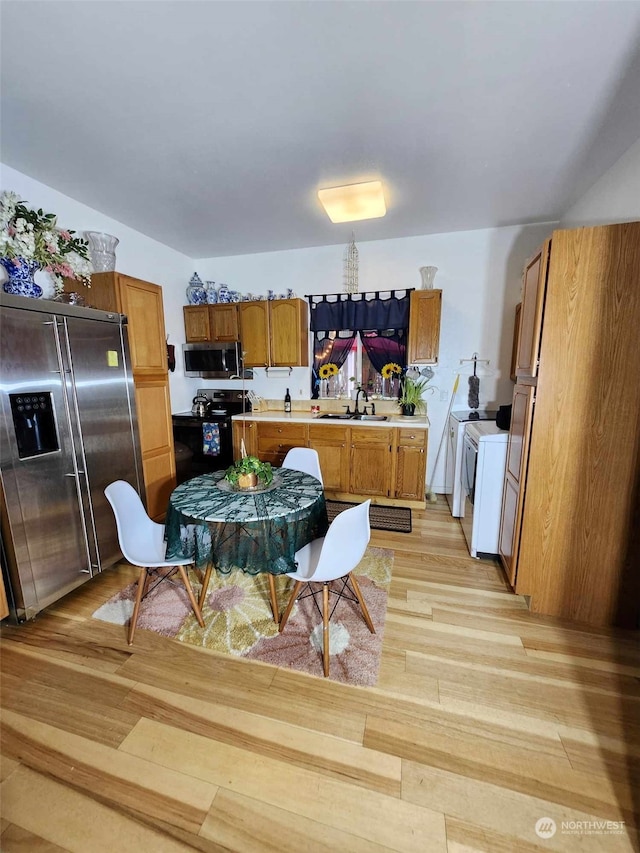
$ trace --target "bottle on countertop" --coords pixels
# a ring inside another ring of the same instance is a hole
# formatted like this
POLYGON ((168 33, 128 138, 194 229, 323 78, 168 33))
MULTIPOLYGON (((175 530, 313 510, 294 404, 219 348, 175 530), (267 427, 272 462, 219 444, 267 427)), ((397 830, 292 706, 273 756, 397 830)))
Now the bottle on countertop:
POLYGON ((291 411, 291 398, 288 387, 284 398, 284 409, 285 413, 290 413, 291 411))

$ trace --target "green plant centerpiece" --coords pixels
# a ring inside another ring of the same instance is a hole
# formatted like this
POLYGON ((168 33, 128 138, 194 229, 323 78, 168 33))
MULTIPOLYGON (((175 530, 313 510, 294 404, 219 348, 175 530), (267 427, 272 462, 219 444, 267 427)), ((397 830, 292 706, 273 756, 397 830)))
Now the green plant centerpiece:
POLYGON ((426 405, 422 395, 428 390, 431 391, 434 389, 428 387, 429 380, 425 378, 415 380, 406 375, 402 378, 400 395, 398 399, 398 403, 402 410, 403 415, 413 415, 416 411, 422 413, 426 413, 426 405))
POLYGON ((271 464, 267 462, 261 462, 256 456, 246 456, 236 461, 225 471, 225 478, 230 484, 239 489, 254 489, 260 485, 264 487, 269 486, 273 480, 273 472, 271 464))

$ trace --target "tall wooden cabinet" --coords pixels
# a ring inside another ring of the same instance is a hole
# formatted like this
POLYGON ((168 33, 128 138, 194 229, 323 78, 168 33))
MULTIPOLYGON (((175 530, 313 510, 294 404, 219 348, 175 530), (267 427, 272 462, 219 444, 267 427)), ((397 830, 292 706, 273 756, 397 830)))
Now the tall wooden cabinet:
MULTIPOLYGON (((165 514, 170 493, 176 485, 174 452, 162 292, 161 286, 116 272, 93 273, 91 280, 91 289, 87 301, 95 308, 127 314, 128 320, 128 332, 135 389, 137 414, 148 512, 153 519, 162 520, 165 514)), ((77 282, 65 282, 65 289, 73 290, 77 286, 77 282)))
POLYGON ((638 429, 640 406, 640 359, 638 355, 638 330, 640 326, 640 222, 558 231, 526 268, 523 289, 522 318, 504 494, 500 547, 503 562, 517 593, 529 595, 531 611, 600 626, 615 625, 637 627, 640 614, 640 436, 638 429))

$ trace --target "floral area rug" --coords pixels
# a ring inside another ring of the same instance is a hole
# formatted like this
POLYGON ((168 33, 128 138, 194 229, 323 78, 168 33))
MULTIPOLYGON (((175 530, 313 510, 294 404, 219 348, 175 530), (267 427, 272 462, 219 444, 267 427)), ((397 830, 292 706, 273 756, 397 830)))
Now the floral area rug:
MULTIPOLYGON (((142 603, 136 630, 147 629, 185 643, 282 667, 296 669, 322 678, 322 617, 311 596, 295 604, 284 631, 280 634, 271 614, 268 583, 265 575, 252 576, 237 570, 228 575, 212 574, 207 597, 203 610, 204 630, 198 625, 181 582, 165 581, 153 588, 142 603)), ((355 572, 376 633, 370 634, 357 603, 330 595, 330 609, 338 602, 330 620, 330 679, 356 685, 371 686, 377 682, 388 596, 393 564, 393 550, 369 547, 355 572)), ((93 613, 93 618, 127 626, 133 609, 137 584, 132 583, 111 598, 93 613)), ((276 576, 276 588, 281 614, 288 601, 294 581, 284 576, 276 576)), ((339 589, 343 584, 336 580, 332 585, 339 589)), ((321 589, 321 584, 313 584, 314 589, 321 589)), ((317 599, 321 608, 321 593, 317 599)))

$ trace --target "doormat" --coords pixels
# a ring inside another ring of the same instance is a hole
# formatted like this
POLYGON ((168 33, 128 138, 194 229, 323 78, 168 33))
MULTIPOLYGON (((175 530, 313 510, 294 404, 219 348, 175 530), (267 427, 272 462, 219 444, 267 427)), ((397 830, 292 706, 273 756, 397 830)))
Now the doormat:
MULTIPOLYGON (((207 598, 202 611, 205 629, 199 627, 182 584, 165 582, 152 589, 141 605, 136 632, 146 629, 188 644, 281 667, 299 670, 322 678, 322 618, 311 597, 296 602, 282 635, 273 619, 269 602, 269 587, 266 575, 249 575, 237 570, 228 575, 212 572, 207 598)), ((355 572, 376 633, 372 634, 365 624, 359 605, 346 599, 340 601, 330 620, 330 679, 340 682, 371 687, 377 682, 388 596, 393 564, 393 550, 369 546, 355 572)), ((93 613, 93 618, 127 627, 132 614, 137 584, 132 582, 93 613)), ((293 583, 289 577, 276 575, 276 590, 281 614, 287 604, 293 583)), ((199 583, 192 573, 194 588, 199 583)), ((336 598, 330 595, 330 607, 336 598)))
MULTIPOLYGON (((412 529, 411 508, 384 506, 371 504, 369 513, 370 525, 372 529, 406 533, 410 533, 412 529)), ((329 523, 342 511, 356 505, 349 502, 327 500, 326 504, 329 523)))

